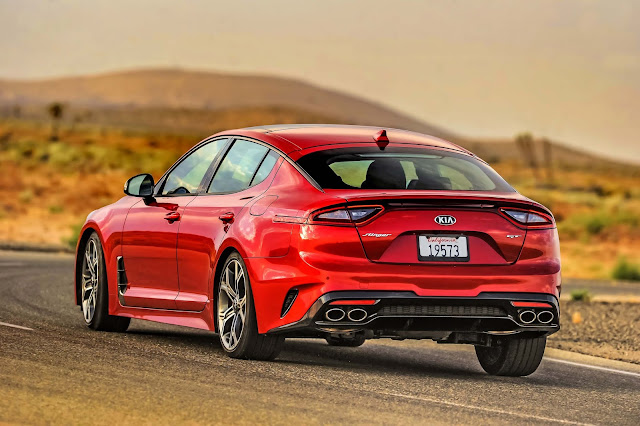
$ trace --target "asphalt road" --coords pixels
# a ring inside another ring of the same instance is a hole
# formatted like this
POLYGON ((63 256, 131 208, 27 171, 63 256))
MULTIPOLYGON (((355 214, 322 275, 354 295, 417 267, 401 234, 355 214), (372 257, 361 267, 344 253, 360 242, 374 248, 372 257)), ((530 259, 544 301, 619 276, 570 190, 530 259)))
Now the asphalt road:
POLYGON ((134 320, 127 334, 95 332, 85 328, 79 309, 73 304, 71 256, 62 255, 0 252, 0 422, 19 423, 145 424, 206 423, 329 423, 530 424, 534 423, 637 424, 640 418, 640 374, 629 374, 546 359, 539 370, 527 378, 490 377, 481 370, 471 347, 437 345, 430 342, 368 341, 362 348, 333 348, 318 340, 289 340, 279 358, 272 363, 227 359, 212 333, 134 320))

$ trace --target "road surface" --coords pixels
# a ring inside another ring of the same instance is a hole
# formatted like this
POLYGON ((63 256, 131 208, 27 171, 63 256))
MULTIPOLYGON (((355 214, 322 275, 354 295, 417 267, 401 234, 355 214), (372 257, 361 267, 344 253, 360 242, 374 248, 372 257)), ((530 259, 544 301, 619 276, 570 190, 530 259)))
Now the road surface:
POLYGON ((427 341, 368 341, 360 348, 334 348, 319 340, 290 340, 276 362, 235 361, 226 357, 213 333, 134 320, 127 334, 95 332, 85 328, 79 308, 73 304, 72 276, 73 258, 65 255, 0 252, 0 423, 164 424, 251 423, 349 423, 372 424, 390 423, 467 424, 638 424, 640 417, 640 374, 579 365, 546 358, 537 372, 523 379, 486 376, 478 364, 472 347, 435 344, 427 341))

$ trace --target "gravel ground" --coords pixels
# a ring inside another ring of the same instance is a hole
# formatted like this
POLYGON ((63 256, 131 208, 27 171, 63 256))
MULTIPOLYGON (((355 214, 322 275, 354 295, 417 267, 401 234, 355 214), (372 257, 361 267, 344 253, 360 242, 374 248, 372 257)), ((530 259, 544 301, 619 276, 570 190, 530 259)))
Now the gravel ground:
POLYGON ((561 303, 561 330, 549 338, 548 346, 595 356, 640 364, 640 303, 619 303, 566 301, 561 303))

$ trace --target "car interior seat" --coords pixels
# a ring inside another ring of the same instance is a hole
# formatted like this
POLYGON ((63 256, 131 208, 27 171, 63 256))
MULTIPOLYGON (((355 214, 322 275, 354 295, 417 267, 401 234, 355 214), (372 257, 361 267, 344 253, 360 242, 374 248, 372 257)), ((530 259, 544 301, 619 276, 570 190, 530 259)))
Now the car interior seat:
POLYGON ((370 164, 368 168, 366 178, 360 187, 363 189, 406 189, 406 175, 400 161, 393 159, 377 159, 370 164))

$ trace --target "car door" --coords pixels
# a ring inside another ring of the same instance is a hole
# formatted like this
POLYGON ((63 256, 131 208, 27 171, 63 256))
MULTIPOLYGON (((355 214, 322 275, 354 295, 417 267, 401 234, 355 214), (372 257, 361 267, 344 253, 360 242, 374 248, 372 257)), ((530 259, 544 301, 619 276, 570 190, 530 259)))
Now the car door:
POLYGON ((221 161, 208 188, 185 208, 178 239, 178 248, 177 252, 180 293, 176 301, 178 309, 199 311, 203 309, 209 299, 213 276, 214 260, 222 242, 245 205, 268 188, 268 183, 264 182, 280 158, 279 154, 264 145, 241 139, 236 139, 221 161))
POLYGON ((122 241, 122 253, 128 285, 122 297, 126 306, 168 309, 176 309, 175 300, 179 292, 176 252, 178 233, 185 207, 195 199, 199 189, 212 165, 229 141, 227 138, 208 141, 199 145, 180 159, 156 186, 154 199, 138 201, 129 211, 123 228, 122 241))

